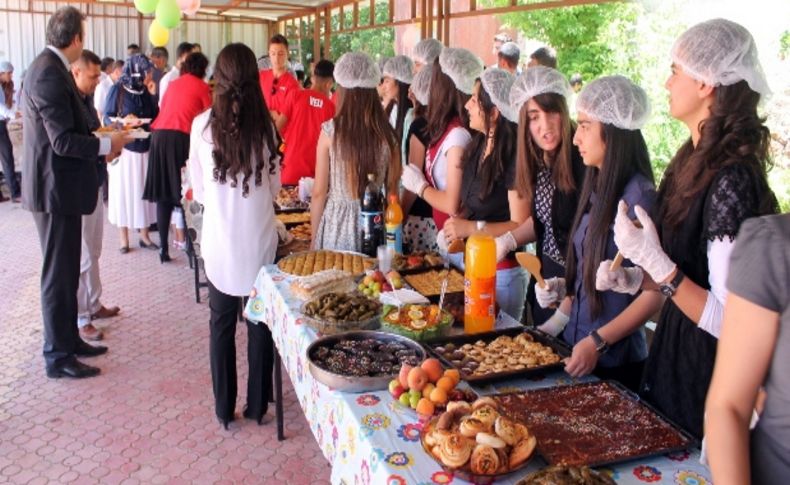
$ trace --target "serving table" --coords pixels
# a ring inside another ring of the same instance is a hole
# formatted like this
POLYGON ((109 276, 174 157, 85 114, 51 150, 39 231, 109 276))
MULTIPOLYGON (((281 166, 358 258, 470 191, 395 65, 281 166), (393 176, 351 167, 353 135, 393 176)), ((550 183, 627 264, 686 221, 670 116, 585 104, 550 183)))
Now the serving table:
MULTIPOLYGON (((469 483, 446 472, 423 450, 419 439, 421 423, 414 411, 399 404, 385 391, 351 394, 333 390, 315 380, 309 370, 304 349, 318 337, 304 322, 299 310, 303 302, 291 294, 289 285, 294 278, 279 271, 276 265, 267 265, 260 270, 255 283, 254 296, 249 299, 245 308, 247 319, 267 324, 271 330, 279 357, 291 381, 300 405, 322 452, 331 465, 331 481, 336 484, 413 484, 417 485, 440 484, 464 484, 469 483)), ((610 474, 617 483, 636 484, 655 483, 659 484, 708 485, 712 483, 708 469, 699 463, 699 450, 693 449, 673 454, 632 461, 601 469, 610 474)), ((510 380, 472 388, 480 395, 517 390, 524 390, 591 380, 596 378, 573 379, 564 372, 556 372, 539 378, 510 380)), ((545 466, 541 457, 535 457, 528 467, 499 479, 494 483, 513 484, 526 475, 545 466)), ((498 328, 520 324, 501 313, 497 323, 498 328)))

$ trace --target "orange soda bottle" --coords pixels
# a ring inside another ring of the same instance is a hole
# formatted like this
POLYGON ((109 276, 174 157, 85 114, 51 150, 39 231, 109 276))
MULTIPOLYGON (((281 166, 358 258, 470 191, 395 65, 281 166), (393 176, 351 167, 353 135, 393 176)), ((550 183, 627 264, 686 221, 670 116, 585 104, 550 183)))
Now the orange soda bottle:
POLYGON ((464 319, 464 333, 469 334, 492 331, 495 323, 496 274, 496 246, 494 238, 483 231, 484 222, 477 222, 477 230, 467 240, 465 247, 464 319))
POLYGON ((398 200, 398 194, 389 194, 388 203, 385 213, 386 243, 388 248, 402 254, 402 234, 403 212, 398 200))

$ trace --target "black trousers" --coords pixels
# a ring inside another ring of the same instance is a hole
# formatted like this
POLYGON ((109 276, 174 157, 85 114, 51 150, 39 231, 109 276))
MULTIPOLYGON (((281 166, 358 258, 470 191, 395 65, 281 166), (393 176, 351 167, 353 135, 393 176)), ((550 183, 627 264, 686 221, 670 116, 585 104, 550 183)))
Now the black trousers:
MULTIPOLYGON (((210 358, 213 389, 215 400, 215 411, 218 418, 231 421, 234 415, 237 391, 236 353, 235 336, 240 297, 228 295, 219 291, 209 280, 210 332, 210 358)), ((247 416, 259 420, 267 412, 270 389, 272 384, 274 348, 272 336, 267 326, 262 323, 256 324, 246 320, 248 335, 248 356, 249 374, 247 388, 247 416)))
POLYGON ((10 194, 13 199, 21 196, 20 188, 15 175, 14 166, 14 161, 12 145, 7 128, 7 121, 0 121, 0 159, 5 181, 9 189, 10 194))
POLYGON ((156 201, 157 221, 157 226, 160 238, 160 246, 163 252, 168 254, 168 237, 170 226, 172 211, 176 208, 181 208, 180 204, 175 204, 163 201, 156 201))
POLYGON ((78 215, 70 216, 38 212, 34 212, 33 216, 40 240, 43 258, 41 277, 41 300, 44 329, 44 344, 43 353, 47 367, 58 365, 63 361, 72 358, 79 340, 77 321, 78 310, 77 295, 80 271, 82 217, 78 215))

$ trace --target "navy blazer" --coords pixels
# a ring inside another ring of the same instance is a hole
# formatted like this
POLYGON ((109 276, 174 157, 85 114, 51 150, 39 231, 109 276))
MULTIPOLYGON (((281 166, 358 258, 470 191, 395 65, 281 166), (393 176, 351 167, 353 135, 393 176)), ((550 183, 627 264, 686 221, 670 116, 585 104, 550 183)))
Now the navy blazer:
POLYGON ((58 56, 49 49, 44 49, 29 67, 24 81, 23 118, 24 156, 22 166, 22 200, 24 208, 31 211, 65 215, 85 215, 94 212, 97 201, 98 185, 96 163, 100 147, 100 140, 92 134, 83 111, 81 99, 71 74, 58 56))

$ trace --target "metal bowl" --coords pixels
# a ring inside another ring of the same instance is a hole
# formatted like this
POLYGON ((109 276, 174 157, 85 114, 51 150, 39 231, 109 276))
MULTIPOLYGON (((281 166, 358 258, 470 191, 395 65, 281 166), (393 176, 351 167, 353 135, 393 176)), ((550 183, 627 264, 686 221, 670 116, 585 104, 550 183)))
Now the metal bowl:
POLYGON ((399 342, 411 349, 415 350, 420 360, 425 360, 425 351, 419 344, 408 338, 393 334, 374 331, 354 331, 346 333, 322 337, 310 344, 306 350, 306 354, 310 371, 315 379, 332 389, 344 392, 355 393, 375 391, 387 389, 389 382, 397 376, 397 372, 393 374, 374 377, 361 377, 336 374, 319 366, 313 359, 314 350, 321 346, 331 345, 341 340, 356 340, 373 339, 383 342, 399 342))

